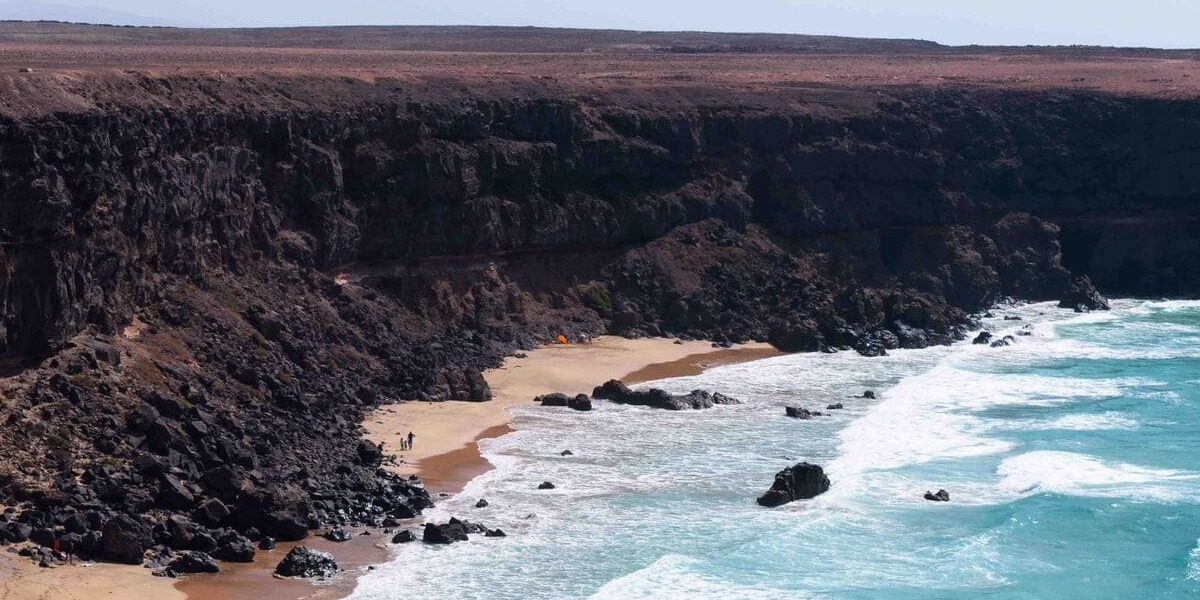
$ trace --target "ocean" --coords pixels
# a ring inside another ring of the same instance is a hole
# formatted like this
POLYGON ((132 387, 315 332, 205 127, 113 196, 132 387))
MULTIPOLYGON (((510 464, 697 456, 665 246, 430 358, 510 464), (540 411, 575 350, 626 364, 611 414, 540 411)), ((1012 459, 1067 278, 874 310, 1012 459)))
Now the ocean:
POLYGON ((701 388, 737 396, 745 404, 679 413, 600 402, 592 413, 534 407, 518 409, 512 433, 480 444, 495 469, 471 482, 460 495, 442 500, 427 516, 441 522, 452 515, 504 529, 508 538, 483 538, 447 546, 398 546, 395 559, 362 577, 352 598, 558 599, 691 598, 754 599, 1005 599, 1200 598, 1200 301, 1116 301, 1112 311, 1078 314, 1041 303, 997 310, 984 324, 998 335, 1014 334, 1015 344, 998 348, 964 343, 866 358, 853 353, 788 355, 648 384, 677 392, 701 388), (770 510, 755 505, 777 471, 802 460, 824 465, 833 485, 823 496, 770 510), (783 406, 792 404, 823 411, 837 401, 846 407, 809 422, 787 418, 783 406), (949 503, 926 502, 922 493, 942 488, 952 495, 949 503), (863 390, 876 390, 878 400, 861 399, 863 390), (542 480, 555 483, 555 490, 536 490, 542 480), (489 508, 473 508, 478 498, 487 498, 489 508))

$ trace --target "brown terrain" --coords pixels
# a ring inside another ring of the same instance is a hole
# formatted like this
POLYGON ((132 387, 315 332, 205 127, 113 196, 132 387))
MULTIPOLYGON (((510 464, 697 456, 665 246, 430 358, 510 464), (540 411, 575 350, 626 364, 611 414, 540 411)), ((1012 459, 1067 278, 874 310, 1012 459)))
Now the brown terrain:
POLYGON ((0 544, 69 542, 87 557, 182 570, 210 558, 243 562, 264 536, 291 542, 338 526, 392 527, 416 516, 433 501, 423 485, 380 468, 386 451, 362 438, 364 418, 382 405, 413 400, 491 400, 484 371, 562 334, 574 342, 602 334, 738 342, 760 339, 783 351, 857 351, 866 355, 955 341, 974 326, 973 315, 1006 298, 1060 301, 1065 310, 1103 309, 1101 294, 1193 296, 1200 292, 1200 61, 1197 52, 1094 48, 956 48, 924 42, 774 35, 430 27, 198 30, 0 22, 0 507, 0 544))

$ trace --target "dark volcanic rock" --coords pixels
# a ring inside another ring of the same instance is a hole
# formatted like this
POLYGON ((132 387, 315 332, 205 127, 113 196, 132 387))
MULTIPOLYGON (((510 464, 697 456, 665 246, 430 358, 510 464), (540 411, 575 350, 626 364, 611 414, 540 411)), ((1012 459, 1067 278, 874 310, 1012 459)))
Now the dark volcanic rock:
POLYGON ((803 420, 808 420, 818 416, 823 416, 822 413, 815 411, 811 411, 805 408, 796 406, 785 406, 785 412, 786 416, 803 420))
POLYGON ((248 563, 253 561, 256 555, 256 550, 250 539, 237 534, 232 534, 227 536, 223 536, 219 543, 219 547, 212 555, 221 561, 248 563))
POLYGON ((554 484, 548 481, 545 481, 538 485, 538 490, 544 490, 555 489, 556 487, 554 484))
POLYGON ((459 541, 467 541, 468 539, 466 528, 463 523, 452 519, 449 523, 442 524, 426 523, 424 529, 422 539, 425 543, 440 544, 450 544, 459 541))
POLYGON ((536 397, 534 401, 541 402, 542 406, 553 407, 568 407, 575 410, 582 411, 588 411, 592 410, 592 403, 590 398, 584 394, 580 394, 572 397, 562 393, 552 393, 536 397))
POLYGON ((215 560, 210 556, 202 552, 189 551, 182 553, 177 557, 170 561, 168 568, 177 573, 216 573, 221 570, 215 560))
POLYGON ((877 399, 876 392, 869 390, 864 391, 861 397, 864 399, 873 399, 871 400, 877 399))
POLYGON ((835 403, 827 405, 827 410, 839 410, 844 409, 844 405, 841 403, 835 403))
POLYGON ((475 508, 485 508, 489 506, 489 504, 486 499, 484 499, 480 498, 475 505, 475 508))
POLYGON ((1004 347, 1012 345, 1015 341, 1015 338, 1011 335, 1006 335, 1001 338, 994 341, 990 344, 990 347, 1004 347))
POLYGON ((785 469, 776 474, 774 482, 769 490, 757 500, 759 505, 767 507, 776 507, 795 500, 812 498, 827 491, 830 486, 830 482, 820 466, 804 462, 785 469))
POLYGON ((258 543, 258 549, 261 550, 267 551, 275 549, 276 545, 276 540, 269 536, 263 536, 258 543))
POLYGON ((334 576, 338 571, 338 566, 331 554, 310 549, 304 546, 297 546, 292 549, 276 567, 274 573, 284 577, 313 578, 324 579, 334 576))
POLYGON ((939 502, 947 502, 951 499, 949 494, 945 489, 940 489, 935 493, 926 491, 924 495, 924 500, 939 502))
POLYGON ((507 537, 504 531, 500 529, 496 528, 497 529, 488 529, 485 533, 485 537, 507 537))
POLYGON ((1094 310, 1110 310, 1110 304, 1095 288, 1091 281, 1087 276, 1072 279, 1069 286, 1060 300, 1059 307, 1074 309, 1078 312, 1094 310))
POLYGON ((413 542, 417 540, 417 537, 413 531, 405 529, 398 532, 391 538, 391 543, 396 544, 413 542))
POLYGON ((117 515, 104 524, 101 541, 103 558, 116 562, 130 564, 142 564, 144 552, 154 544, 150 528, 143 523, 131 517, 124 515, 117 515))
POLYGON ((344 529, 339 527, 327 531, 321 536, 329 541, 338 542, 345 542, 351 539, 351 534, 344 529))
POLYGON ((673 395, 663 390, 655 388, 643 391, 630 390, 622 381, 611 380, 593 390, 593 397, 618 403, 674 410, 702 409, 721 404, 740 404, 740 400, 718 393, 712 393, 702 390, 695 390, 685 395, 673 395))
POLYGON ((973 339, 972 343, 976 345, 982 345, 990 343, 992 341, 993 335, 992 333, 986 331, 982 331, 973 339))

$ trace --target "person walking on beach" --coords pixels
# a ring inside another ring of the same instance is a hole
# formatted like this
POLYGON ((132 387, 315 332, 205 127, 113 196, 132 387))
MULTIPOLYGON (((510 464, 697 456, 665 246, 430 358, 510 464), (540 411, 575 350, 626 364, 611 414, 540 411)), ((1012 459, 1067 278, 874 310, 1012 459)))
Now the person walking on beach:
POLYGON ((414 435, 412 431, 410 431, 407 436, 407 447, 410 451, 411 450, 413 445, 414 435))

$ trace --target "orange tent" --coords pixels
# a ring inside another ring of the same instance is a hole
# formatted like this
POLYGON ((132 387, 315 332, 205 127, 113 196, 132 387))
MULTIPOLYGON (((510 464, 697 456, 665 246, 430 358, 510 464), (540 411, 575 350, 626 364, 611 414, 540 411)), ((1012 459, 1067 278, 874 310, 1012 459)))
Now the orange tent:
POLYGON ((567 344, 568 342, 567 338, 563 335, 559 334, 556 339, 556 343, 559 344, 567 344))

